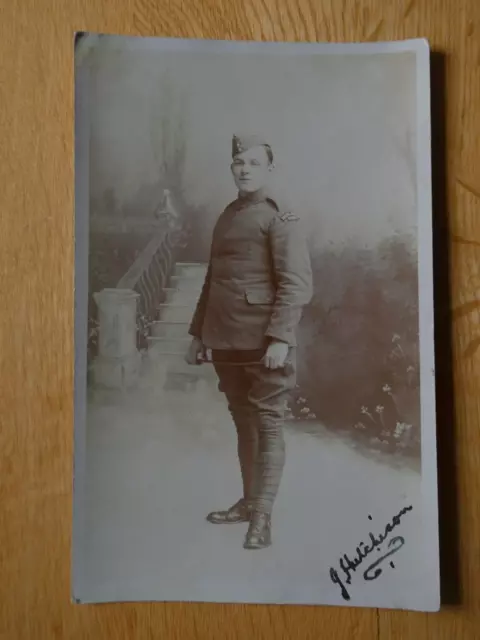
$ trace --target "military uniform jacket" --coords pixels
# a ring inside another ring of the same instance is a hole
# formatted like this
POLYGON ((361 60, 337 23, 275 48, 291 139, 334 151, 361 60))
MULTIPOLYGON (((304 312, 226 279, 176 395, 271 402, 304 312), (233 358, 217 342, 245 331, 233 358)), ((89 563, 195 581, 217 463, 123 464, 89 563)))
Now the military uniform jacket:
POLYGON ((272 339, 282 341, 292 346, 296 345, 295 331, 301 317, 303 307, 310 301, 312 294, 312 277, 310 261, 306 240, 298 217, 291 213, 281 213, 275 203, 262 192, 237 199, 227 207, 218 220, 214 229, 209 264, 205 281, 190 328, 190 334, 201 339, 206 347, 219 350, 253 350, 262 348, 272 339))

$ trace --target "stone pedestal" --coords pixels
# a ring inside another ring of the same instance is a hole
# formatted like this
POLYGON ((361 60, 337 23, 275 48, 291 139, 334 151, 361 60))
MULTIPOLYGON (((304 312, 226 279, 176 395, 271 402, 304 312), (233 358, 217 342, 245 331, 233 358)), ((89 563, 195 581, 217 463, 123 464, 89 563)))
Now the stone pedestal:
POLYGON ((99 325, 99 344, 98 355, 93 364, 93 376, 95 385, 103 387, 121 389, 135 386, 138 381, 140 370, 141 356, 136 347, 136 312, 138 293, 128 289, 105 289, 93 295, 98 307, 99 325))

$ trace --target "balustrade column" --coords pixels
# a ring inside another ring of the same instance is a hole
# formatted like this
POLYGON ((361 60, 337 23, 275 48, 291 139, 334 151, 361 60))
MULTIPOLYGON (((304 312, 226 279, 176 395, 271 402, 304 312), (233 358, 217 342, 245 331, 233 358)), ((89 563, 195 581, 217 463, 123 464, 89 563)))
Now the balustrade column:
POLYGON ((104 289, 93 296, 98 307, 99 327, 99 341, 98 355, 93 364, 93 371, 94 383, 99 386, 120 389, 134 386, 138 381, 140 370, 141 356, 137 349, 136 342, 137 329, 136 324, 137 300, 139 294, 129 289, 104 289))

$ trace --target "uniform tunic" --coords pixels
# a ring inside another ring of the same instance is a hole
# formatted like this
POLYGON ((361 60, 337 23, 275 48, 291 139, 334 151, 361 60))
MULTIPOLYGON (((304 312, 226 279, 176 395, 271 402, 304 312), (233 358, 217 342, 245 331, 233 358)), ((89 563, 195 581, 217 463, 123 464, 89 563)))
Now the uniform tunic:
POLYGON ((210 260, 206 278, 190 328, 190 334, 201 339, 206 347, 216 350, 255 350, 264 348, 272 338, 296 347, 295 330, 301 317, 302 307, 310 301, 312 293, 312 275, 306 240, 298 217, 290 213, 280 213, 275 202, 262 191, 244 197, 240 197, 228 206, 217 221, 213 235, 210 260))

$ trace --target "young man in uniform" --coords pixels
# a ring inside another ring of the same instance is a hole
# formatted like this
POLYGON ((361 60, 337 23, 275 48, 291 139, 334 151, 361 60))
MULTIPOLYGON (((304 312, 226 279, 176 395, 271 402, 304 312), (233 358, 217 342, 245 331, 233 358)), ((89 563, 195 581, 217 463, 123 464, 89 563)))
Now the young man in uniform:
POLYGON ((239 460, 243 483, 243 497, 227 510, 212 512, 206 517, 211 523, 250 522, 244 545, 248 550, 261 548, 271 545, 271 512, 278 489, 285 459, 283 427, 289 394, 296 384, 295 334, 304 306, 309 303, 312 293, 312 276, 308 250, 298 217, 292 213, 280 211, 275 201, 268 197, 266 190, 269 175, 273 168, 273 155, 270 146, 258 136, 233 136, 231 169, 238 191, 238 198, 228 206, 217 221, 213 234, 210 260, 205 281, 190 328, 193 338, 185 360, 191 364, 197 364, 205 358, 206 349, 210 349, 220 388, 225 395, 237 431, 239 460))

